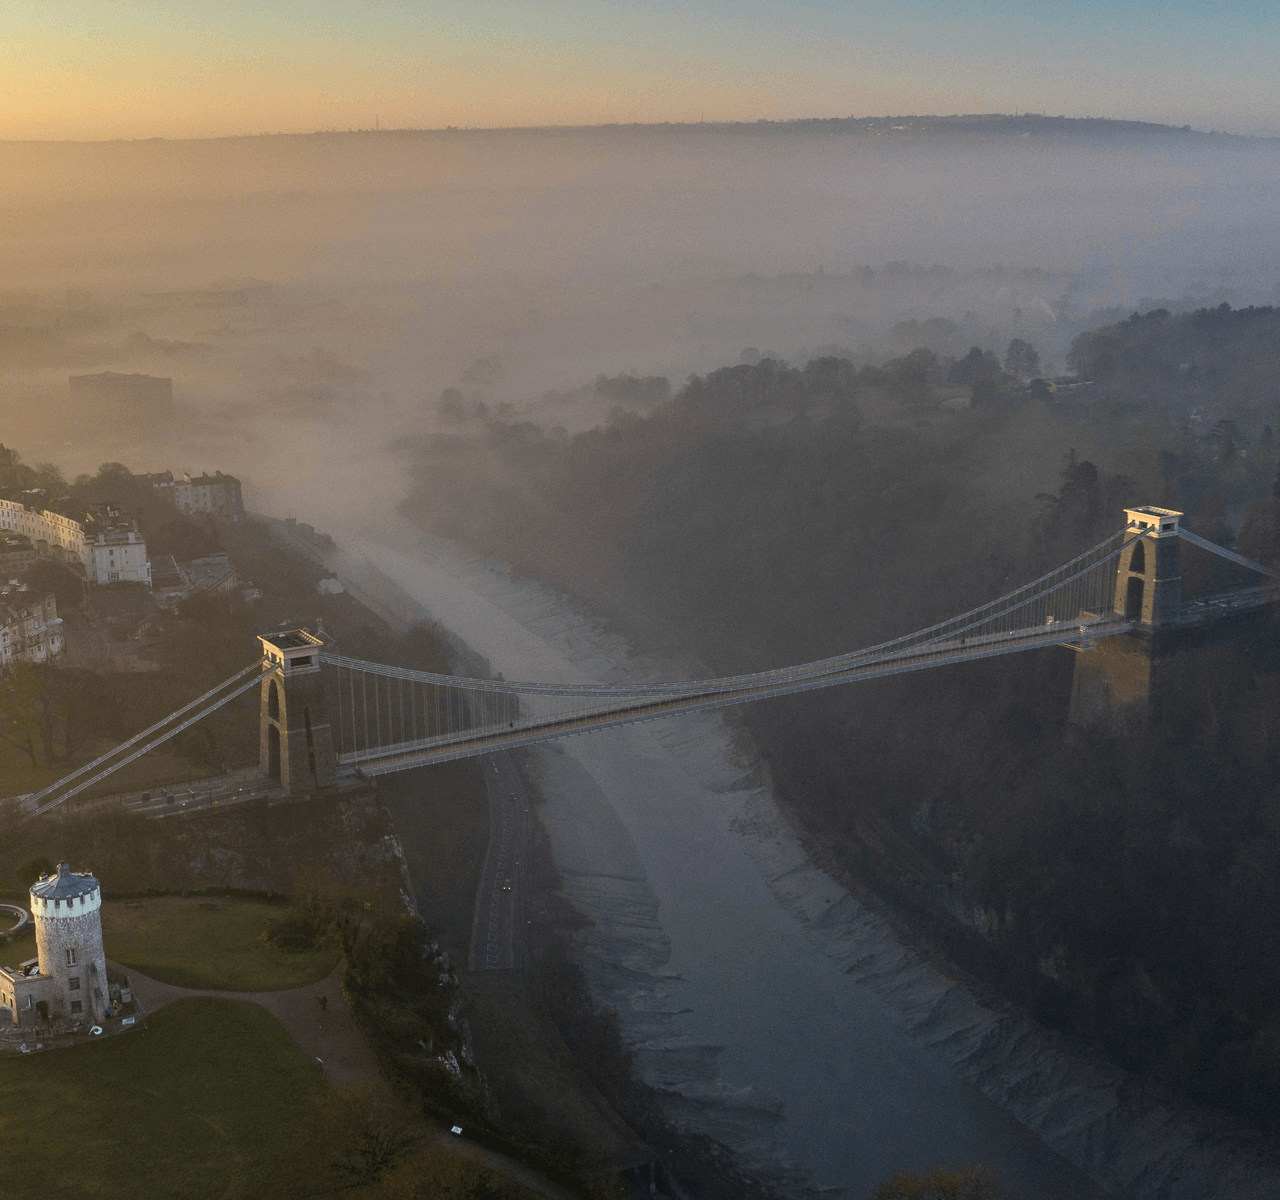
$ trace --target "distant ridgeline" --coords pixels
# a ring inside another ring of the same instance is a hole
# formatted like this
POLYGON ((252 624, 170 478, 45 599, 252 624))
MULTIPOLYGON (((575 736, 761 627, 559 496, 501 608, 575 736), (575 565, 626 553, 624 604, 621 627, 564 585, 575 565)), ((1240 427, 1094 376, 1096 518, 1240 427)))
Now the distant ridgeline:
MULTIPOLYGON (((1218 141, 1275 141, 1217 132, 1193 130, 1189 125, 1177 126, 1138 121, 1025 114, 992 114, 982 114, 828 118, 805 118, 778 121, 726 122, 578 127, 563 132, 610 129, 643 131, 665 129, 698 131, 779 134, 808 133, 883 136, 1023 136, 1090 141, 1124 138, 1198 139, 1218 141)), ((408 134, 430 131, 398 131, 408 134)), ((508 134, 514 131, 485 131, 508 134)))

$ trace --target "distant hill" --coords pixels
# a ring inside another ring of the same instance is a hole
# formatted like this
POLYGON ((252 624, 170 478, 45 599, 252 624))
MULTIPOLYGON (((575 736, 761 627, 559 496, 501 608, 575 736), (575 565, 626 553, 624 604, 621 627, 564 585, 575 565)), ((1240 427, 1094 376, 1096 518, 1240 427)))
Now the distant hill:
MULTIPOLYGON (((136 147, 206 141, 227 144, 320 138, 337 142, 374 141, 385 143, 414 138, 466 139, 528 135, 607 133, 659 134, 664 132, 757 135, 818 134, 831 135, 906 138, 937 137, 1029 137, 1079 143, 1095 143, 1154 138, 1185 142, 1280 143, 1280 138, 1265 138, 1149 122, 1104 118, 992 113, 988 114, 920 115, 869 117, 806 118, 725 122, 603 124, 582 126, 547 126, 318 130, 313 133, 274 133, 199 139, 150 138, 114 143, 136 147)), ((0 145, 31 146, 43 144, 32 140, 7 143, 0 139, 0 145)), ((58 145, 93 144, 63 142, 58 145)))
POLYGON ((825 118, 801 118, 792 120, 651 125, 599 126, 582 128, 651 130, 670 129, 754 133, 817 133, 903 137, 972 135, 1052 138, 1090 141, 1140 137, 1250 141, 1280 141, 1253 137, 1148 122, 1100 118, 1080 118, 1029 114, 984 114, 825 118))

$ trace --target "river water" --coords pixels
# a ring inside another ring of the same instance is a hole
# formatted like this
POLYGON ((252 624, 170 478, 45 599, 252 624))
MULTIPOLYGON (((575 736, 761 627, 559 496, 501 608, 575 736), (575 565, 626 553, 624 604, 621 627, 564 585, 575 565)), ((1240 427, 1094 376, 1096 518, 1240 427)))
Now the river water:
MULTIPOLYGON (((596 997, 616 1009, 643 1078, 668 1092, 675 1117, 729 1145, 748 1169, 794 1196, 830 1189, 856 1199, 870 1196, 893 1171, 979 1163, 997 1173, 1012 1197, 1083 1200, 1109 1194, 1180 1197, 1265 1197, 1280 1193, 1261 1146, 1135 1093, 1121 1073, 1017 1015, 981 1005, 953 980, 906 949, 887 926, 810 863, 777 810, 756 766, 718 714, 702 714, 580 736, 535 749, 545 801, 542 817, 575 905, 594 922, 583 938, 584 964, 596 997)), ((645 661, 545 588, 407 531, 394 547, 349 542, 338 572, 357 579, 370 563, 508 679, 571 682, 656 678, 674 668, 645 661)))

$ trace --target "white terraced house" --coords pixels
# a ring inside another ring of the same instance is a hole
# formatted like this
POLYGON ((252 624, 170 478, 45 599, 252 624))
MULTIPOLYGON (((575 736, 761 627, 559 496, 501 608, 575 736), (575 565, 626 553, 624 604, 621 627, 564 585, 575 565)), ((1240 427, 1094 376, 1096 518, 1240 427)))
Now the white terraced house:
POLYGON ((85 560, 86 538, 83 523, 76 518, 41 507, 42 494, 32 495, 29 500, 17 498, 11 493, 9 498, 0 498, 0 530, 26 535, 33 542, 44 541, 50 547, 59 550, 65 558, 81 562, 85 560))

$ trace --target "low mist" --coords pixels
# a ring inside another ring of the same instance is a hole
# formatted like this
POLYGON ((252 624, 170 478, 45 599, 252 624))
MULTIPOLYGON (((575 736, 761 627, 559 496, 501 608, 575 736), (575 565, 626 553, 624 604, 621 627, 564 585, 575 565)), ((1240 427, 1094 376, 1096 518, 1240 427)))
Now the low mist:
POLYGON ((1005 118, 949 120, 908 119, 549 130, 330 133, 193 142, 0 145, 0 198, 9 232, 0 251, 0 389, 9 441, 72 475, 116 458, 139 470, 221 469, 242 476, 251 505, 349 525, 356 494, 374 517, 401 498, 381 454, 399 438, 437 428, 444 393, 463 408, 577 430, 602 423, 619 404, 640 412, 658 393, 601 394, 597 376, 666 379, 674 390, 695 374, 770 357, 798 366, 824 354, 877 363, 922 346, 956 357, 976 345, 1000 355, 1015 336, 1036 347, 1045 375, 1063 372, 1073 336, 1139 309, 1277 300, 1275 192, 1280 150, 1273 142, 1122 123, 1005 118), (67 376, 105 371, 172 377, 173 415, 105 424, 71 408, 67 376))

